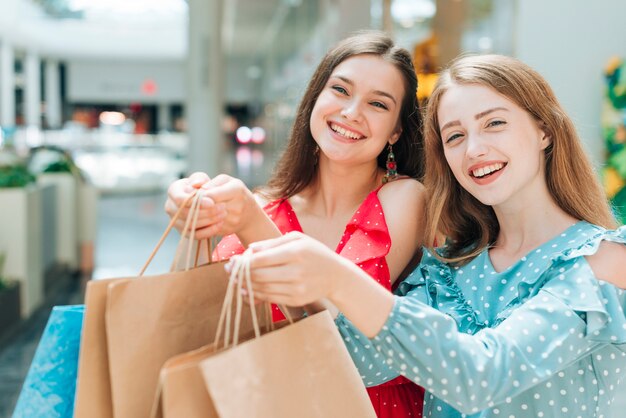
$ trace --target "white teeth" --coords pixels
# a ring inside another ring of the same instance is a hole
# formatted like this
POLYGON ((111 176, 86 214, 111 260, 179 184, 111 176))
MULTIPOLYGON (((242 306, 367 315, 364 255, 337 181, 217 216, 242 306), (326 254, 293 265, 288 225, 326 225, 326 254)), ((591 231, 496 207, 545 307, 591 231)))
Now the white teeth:
POLYGON ((472 175, 475 177, 479 178, 492 173, 501 169, 505 166, 504 165, 503 163, 496 163, 491 165, 479 168, 479 169, 472 170, 472 175))
POLYGON ((335 124, 331 124, 330 126, 332 130, 341 135, 348 138, 353 139, 359 139, 361 136, 351 131, 345 129, 335 124))

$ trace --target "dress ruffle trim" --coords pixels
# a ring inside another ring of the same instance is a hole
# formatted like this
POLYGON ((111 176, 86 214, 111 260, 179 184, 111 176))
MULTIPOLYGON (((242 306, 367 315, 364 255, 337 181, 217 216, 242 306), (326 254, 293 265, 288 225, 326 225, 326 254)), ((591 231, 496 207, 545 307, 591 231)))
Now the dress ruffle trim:
POLYGON ((612 232, 591 225, 593 233, 587 238, 574 247, 559 251, 555 251, 547 261, 551 271, 558 274, 543 274, 523 280, 518 285, 517 294, 491 323, 481 321, 473 307, 468 303, 453 277, 450 267, 440 261, 428 250, 424 250, 424 255, 418 273, 409 275, 399 286, 396 293, 403 296, 419 287, 426 287, 427 303, 451 317, 464 326, 468 333, 473 334, 486 327, 494 327, 509 317, 512 310, 542 290, 549 292, 563 301, 574 310, 582 314, 586 319, 589 338, 594 341, 612 343, 626 343, 626 320, 620 299, 625 291, 616 288, 612 285, 596 279, 584 256, 595 254, 603 240, 626 244, 626 225, 612 232), (572 274, 573 269, 581 272, 572 274))
POLYGON ((425 249, 423 255, 421 264, 417 268, 421 274, 410 274, 398 287, 396 294, 405 295, 416 288, 426 286, 425 293, 427 299, 425 303, 436 308, 441 312, 451 317, 459 324, 463 324, 469 334, 473 334, 489 325, 478 319, 478 315, 473 308, 467 301, 462 291, 455 282, 449 266, 437 259, 430 251, 425 249))
POLYGON ((391 241, 385 219, 380 202, 376 193, 372 192, 365 200, 347 225, 344 236, 348 237, 339 249, 338 253, 356 264, 360 264, 366 261, 374 259, 380 259, 386 257, 389 252, 391 245, 391 241))
MULTIPOLYGON (((595 254, 598 250, 602 241, 609 241, 626 245, 626 226, 623 226, 613 231, 600 230, 580 246, 564 251, 553 259, 553 268, 559 268, 561 274, 568 270, 577 272, 566 276, 562 274, 551 280, 543 286, 544 290, 558 297, 575 311, 586 313, 587 331, 588 338, 593 341, 620 344, 626 343, 626 319, 623 309, 624 290, 617 288, 609 283, 596 279, 591 268, 584 257, 595 254)), ((626 345, 622 350, 626 351, 626 345)))

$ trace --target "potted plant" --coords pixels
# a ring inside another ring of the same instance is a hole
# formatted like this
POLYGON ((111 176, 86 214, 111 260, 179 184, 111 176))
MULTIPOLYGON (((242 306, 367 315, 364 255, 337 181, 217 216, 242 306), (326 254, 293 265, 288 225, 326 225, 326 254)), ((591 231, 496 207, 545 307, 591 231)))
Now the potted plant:
MULTIPOLYGON (((5 291, 16 292, 20 294, 20 301, 21 317, 25 319, 43 303, 43 296, 42 239, 42 206, 41 187, 37 185, 35 177, 30 173, 24 161, 9 149, 0 149, 0 205, 2 212, 0 219, 0 253, 4 253, 2 273, 4 277, 3 286, 5 291), (8 283, 7 277, 19 282, 19 291, 14 289, 15 285, 8 283)), ((5 322, 0 312, 0 325, 5 322)), ((4 309, 5 302, 0 302, 1 310, 4 309)))
POLYGON ((13 326, 19 322, 20 318, 20 283, 17 281, 7 279, 3 274, 6 257, 6 254, 0 252, 0 340, 13 326))
POLYGON ((21 164, 13 164, 15 165, 0 166, 0 188, 7 188, 24 187, 31 183, 35 182, 35 178, 27 169, 25 165, 21 164))

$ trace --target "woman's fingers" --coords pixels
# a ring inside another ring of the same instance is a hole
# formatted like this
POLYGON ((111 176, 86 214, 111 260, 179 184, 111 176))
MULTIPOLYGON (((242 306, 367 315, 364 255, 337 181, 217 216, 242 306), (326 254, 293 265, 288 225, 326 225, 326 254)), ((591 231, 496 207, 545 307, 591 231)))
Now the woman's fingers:
POLYGON ((215 236, 222 235, 223 222, 221 221, 211 225, 197 229, 194 235, 196 240, 201 240, 211 238, 215 236))
POLYGON ((284 285, 253 286, 253 296, 255 301, 260 300, 277 304, 291 306, 301 306, 306 304, 293 295, 294 293, 290 286, 282 284, 284 285))
POLYGON ((301 233, 297 232, 290 232, 280 237, 256 242, 252 243, 249 247, 254 254, 253 258, 259 257, 261 255, 257 253, 259 253, 267 251, 271 249, 277 249, 280 251, 283 246, 291 244, 302 239, 305 236, 301 233))
POLYGON ((202 172, 195 172, 191 174, 187 180, 187 184, 192 187, 195 188, 199 188, 206 183, 210 181, 210 178, 206 173, 202 172))
POLYGON ((215 202, 227 202, 236 199, 243 199, 248 191, 248 190, 244 183, 240 180, 229 177, 224 175, 220 175, 204 186, 203 189, 205 189, 204 196, 210 198, 215 202))

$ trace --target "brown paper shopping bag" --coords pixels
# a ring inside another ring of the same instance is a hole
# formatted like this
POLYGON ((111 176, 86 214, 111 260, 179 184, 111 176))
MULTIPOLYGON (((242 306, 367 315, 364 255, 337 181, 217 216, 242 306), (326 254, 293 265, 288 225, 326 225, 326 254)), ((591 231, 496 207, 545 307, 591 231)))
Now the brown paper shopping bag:
MULTIPOLYGON (((290 324, 284 321, 276 329, 263 332, 270 325, 262 326, 253 333, 234 330, 232 341, 226 336, 226 349, 216 343, 172 359, 166 363, 161 372, 161 397, 157 416, 165 417, 216 418, 254 417, 265 418, 316 417, 376 417, 360 377, 339 334, 329 313, 325 311, 290 324)), ((250 279, 239 277, 238 284, 250 279)))
POLYGON ((113 418, 112 407, 107 344, 106 345, 105 314, 108 285, 120 281, 125 281, 130 279, 110 279, 88 282, 85 297, 85 311, 82 331, 77 380, 74 413, 76 418, 113 418))
POLYGON ((161 370, 159 388, 153 407, 152 418, 172 418, 176 417, 195 418, 218 417, 205 386, 201 372, 198 366, 200 362, 215 352, 215 345, 211 344, 198 349, 172 358, 166 362, 161 370))
POLYGON ((89 282, 86 295, 86 316, 81 345, 75 412, 76 417, 129 418, 149 416, 157 386, 159 369, 168 358, 205 345, 212 341, 211 336, 215 334, 220 311, 228 283, 228 277, 221 262, 184 271, 134 279, 129 278, 89 282))
POLYGON ((328 311, 324 311, 220 353, 201 361, 200 367, 212 402, 220 418, 241 418, 248 417, 269 418, 376 417, 375 413, 360 377, 328 311))

